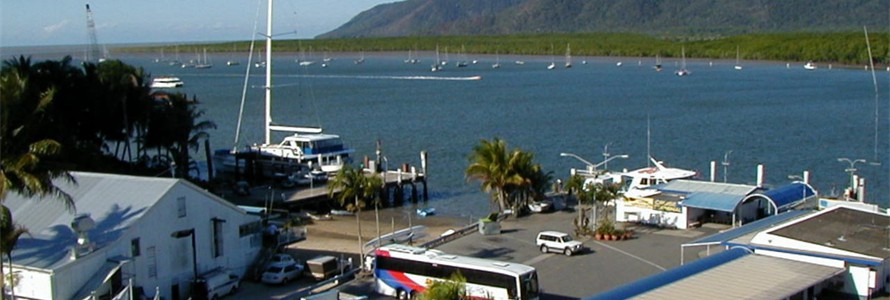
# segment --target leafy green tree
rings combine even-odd
[[[418,300],[453,300],[468,299],[469,296],[466,290],[466,279],[459,271],[450,275],[448,279],[444,280],[433,280],[432,284],[429,285],[428,289],[419,295]]]

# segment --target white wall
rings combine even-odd
[[[686,210],[685,206],[682,208],[680,213],[671,212],[625,205],[625,202],[621,200],[616,200],[616,221],[625,222],[636,221],[645,224],[668,227],[674,227],[680,229],[686,229],[687,225]],[[636,220],[628,219],[628,214],[634,214],[640,217]]]
[[[51,281],[52,277],[49,273],[40,270],[20,269],[16,268],[14,272],[18,272],[19,277],[19,281],[14,290],[17,296],[26,297],[34,299],[45,299],[47,300],[54,299],[52,294],[53,290]]]
[[[113,257],[128,257],[132,259],[121,267],[121,271],[125,273],[125,278],[132,277],[135,285],[142,287],[148,297],[153,296],[158,286],[164,299],[171,299],[171,286],[175,283],[180,283],[181,296],[185,296],[189,288],[188,283],[193,277],[192,245],[190,237],[179,239],[171,237],[171,233],[180,230],[195,229],[198,269],[199,274],[220,267],[228,268],[241,277],[261,251],[262,243],[251,243],[251,238],[262,239],[248,235],[240,237],[239,226],[261,220],[258,216],[247,214],[235,206],[181,180],[139,219],[122,232],[118,239],[73,262],[53,270],[54,274],[50,275],[49,271],[27,271],[22,273],[23,278],[16,290],[16,295],[36,299],[71,299],[92,276],[107,276],[95,273]],[[218,257],[211,256],[213,223],[212,217],[226,221],[222,223],[223,255]],[[181,197],[185,197],[186,217],[179,218],[177,201]],[[139,256],[131,257],[131,240],[139,238]],[[156,267],[156,276],[150,276],[149,269],[153,263]],[[153,261],[150,256],[148,249],[153,247],[156,253]],[[115,203],[114,199],[108,199],[109,207]]]
[[[171,237],[171,233],[181,230],[195,229],[195,239],[199,274],[221,267],[230,269],[236,274],[242,277],[261,250],[261,244],[252,246],[250,242],[251,236],[239,237],[239,226],[261,220],[258,216],[247,214],[233,205],[197,189],[193,185],[181,183],[173,187],[160,203],[138,222],[148,226],[136,225],[132,236],[140,236],[140,242],[143,252],[139,259],[133,261],[137,277],[136,284],[143,287],[147,294],[153,294],[156,286],[160,288],[163,298],[170,299],[171,285],[179,283],[183,297],[188,290],[188,283],[194,276],[191,237],[178,239]],[[223,255],[218,257],[212,256],[213,240],[213,218],[224,220],[222,233]],[[150,278],[148,272],[149,260],[146,249],[152,246],[156,247],[157,257],[157,278]],[[185,196],[186,216],[179,218],[178,199]]]

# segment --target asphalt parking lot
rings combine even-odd
[[[691,230],[679,230],[663,229],[640,226],[633,226],[637,236],[629,240],[615,241],[598,241],[591,238],[581,238],[586,250],[570,257],[559,253],[541,253],[534,241],[538,231],[553,230],[570,233],[573,229],[572,220],[578,213],[570,211],[558,211],[553,213],[537,214],[521,218],[512,218],[502,221],[502,233],[495,235],[484,235],[474,233],[445,244],[436,248],[448,253],[526,264],[533,266],[538,270],[542,299],[573,299],[586,298],[636,280],[680,265],[680,244],[718,232],[718,228],[703,227]],[[371,279],[358,279],[345,286],[340,290],[355,295],[365,295],[372,299],[388,299],[373,293]],[[704,249],[690,248],[685,251],[685,262],[697,259]]]
[[[572,219],[578,214],[570,210],[562,210],[551,213],[537,214],[521,218],[509,218],[501,222],[503,232],[493,235],[484,235],[473,233],[442,245],[436,249],[449,253],[532,265],[538,270],[542,299],[576,299],[589,297],[639,279],[680,265],[680,244],[717,232],[721,228],[708,226],[689,230],[663,229],[633,225],[627,225],[635,230],[635,237],[629,240],[615,241],[598,241],[591,238],[581,238],[586,250],[572,256],[555,253],[542,254],[533,241],[538,232],[546,230],[560,231],[569,233],[573,231]],[[315,282],[305,278],[285,286],[269,286],[258,283],[245,283],[243,290],[231,299],[298,299],[299,290]],[[391,299],[373,292],[373,278],[365,277],[353,280],[340,286],[340,291],[351,295],[366,296],[370,299]],[[698,259],[705,249],[699,248],[688,248],[685,252],[685,262]],[[320,253],[301,253],[294,256],[304,259]]]

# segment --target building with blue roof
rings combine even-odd
[[[13,289],[17,297],[28,299],[108,299],[132,290],[134,298],[159,296],[164,299],[184,299],[195,276],[214,270],[227,269],[241,277],[263,249],[260,217],[248,214],[242,209],[184,180],[176,179],[77,172],[72,172],[75,183],[59,180],[53,183],[74,198],[75,210],[70,210],[60,201],[51,196],[28,198],[11,192],[3,202],[10,210],[16,223],[27,228],[30,234],[22,235],[12,253],[13,273],[18,279]],[[7,257],[3,257],[3,264],[9,264]]]
[[[749,185],[681,179],[651,187],[646,193],[637,193],[633,196],[626,196],[616,203],[616,220],[622,222],[638,222],[652,225],[682,229],[699,226],[704,223],[719,223],[737,226],[764,218],[789,209],[816,197],[816,192],[808,184],[797,182],[773,189]]]

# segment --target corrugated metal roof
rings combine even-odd
[[[734,248],[692,262],[657,274],[652,275],[606,292],[599,294],[587,299],[589,300],[608,299],[626,299],[640,295],[654,289],[672,285],[677,282],[687,278],[749,255],[751,255],[750,251],[740,248]],[[664,299],[682,299],[690,297],[680,297],[678,298],[661,298]]]
[[[666,192],[677,192],[689,194],[701,192],[704,193],[714,193],[734,195],[744,196],[750,194],[759,188],[755,186],[737,184],[716,182],[693,180],[678,179],[669,182],[659,187],[659,190]]]
[[[738,204],[746,197],[743,195],[716,193],[704,192],[697,192],[689,195],[679,204],[682,206],[728,212],[733,212]]]
[[[770,216],[729,230],[705,237],[699,239],[691,242],[683,244],[683,246],[693,246],[700,245],[717,244],[732,240],[739,237],[755,232],[761,231],[786,221],[814,212],[810,210],[789,210],[789,211]]]
[[[804,201],[807,198],[815,195],[815,190],[807,184],[799,182],[795,182],[787,185],[766,191],[757,195],[768,199],[774,203],[778,210],[782,210],[797,203]]]
[[[839,274],[845,272],[845,268],[838,268],[760,255],[748,255],[675,282],[669,285],[665,285],[634,297],[634,299],[784,299]]]
[[[176,179],[128,176],[124,175],[72,172],[77,184],[57,180],[53,183],[73,197],[77,213],[66,209],[61,200],[51,196],[36,198],[26,198],[12,192],[3,202],[12,212],[15,222],[26,227],[31,232],[20,238],[13,253],[13,260],[18,264],[47,269],[53,269],[70,262],[70,251],[76,243],[77,235],[70,226],[77,215],[87,214],[95,221],[95,227],[89,233],[90,241],[100,247],[117,239],[125,229],[137,220],[180,180]]]

